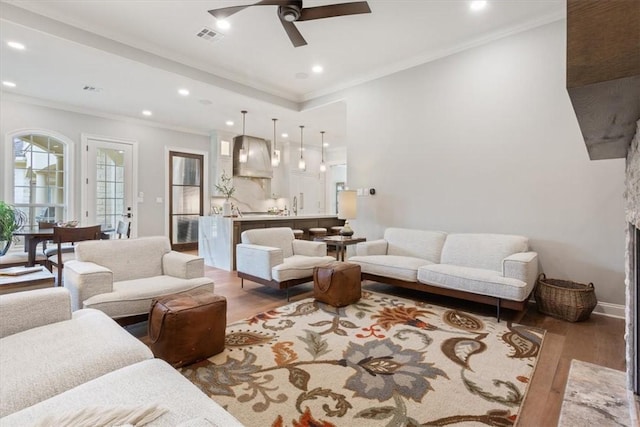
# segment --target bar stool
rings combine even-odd
[[[308,232],[309,230],[310,239],[313,240],[316,238],[319,238],[326,237],[327,233],[327,229],[322,227],[316,227],[314,228],[309,228]]]
[[[303,235],[304,235],[304,231],[300,229],[293,229],[294,238],[297,239],[302,239]]]
[[[339,235],[343,227],[344,226],[332,226],[331,228],[330,226],[330,231],[331,235]]]

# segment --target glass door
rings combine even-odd
[[[198,218],[203,215],[203,169],[204,155],[176,152],[170,151],[169,156],[169,166],[170,174],[169,181],[170,189],[169,194],[170,236],[173,249],[182,251],[189,250],[196,250],[198,246]]]
[[[133,148],[132,144],[89,138],[86,145],[87,159],[87,170],[85,180],[86,190],[86,225],[101,225],[106,234],[115,234],[119,221],[132,222],[134,216],[133,193]],[[131,227],[131,234],[136,235],[135,227]]]

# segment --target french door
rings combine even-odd
[[[107,233],[114,233],[119,221],[131,222],[131,236],[137,235],[135,224],[134,186],[134,164],[135,142],[129,141],[123,141],[83,135],[83,146],[86,156],[83,171],[83,181],[85,188],[85,194],[83,206],[86,225],[100,224]]]
[[[169,151],[169,168],[170,172],[169,181],[169,229],[172,248],[179,251],[194,250],[198,248],[198,218],[203,215],[204,178],[204,156],[199,154]]]

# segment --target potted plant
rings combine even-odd
[[[14,239],[13,232],[22,228],[26,222],[27,218],[24,212],[17,209],[13,206],[3,201],[0,201],[0,256],[5,255]]]
[[[220,179],[220,183],[215,185],[216,189],[222,194],[226,197],[226,199],[223,205],[223,216],[231,216],[231,204],[229,200],[235,191],[235,188],[232,183],[232,178],[225,173],[224,169]]]

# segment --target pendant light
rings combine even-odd
[[[274,132],[273,143],[273,151],[271,161],[272,167],[278,167],[280,163],[280,151],[276,149],[277,145],[276,136],[276,123],[278,119],[274,118],[273,119],[273,128]]]
[[[298,168],[301,170],[305,170],[306,168],[306,163],[303,157],[303,132],[304,126],[301,125],[300,128],[301,132],[300,143],[300,159],[298,164]]]
[[[248,159],[248,153],[244,146],[245,126],[245,116],[247,112],[246,110],[241,110],[242,116],[243,126],[242,139],[242,143],[241,147],[239,151],[239,162],[242,163],[247,163]]]
[[[326,172],[326,165],[324,159],[324,135],[325,131],[321,131],[321,148],[322,156],[320,166],[320,172]]]

